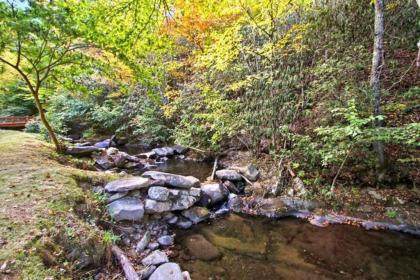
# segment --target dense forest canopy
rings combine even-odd
[[[177,143],[214,153],[234,147],[251,150],[256,157],[268,153],[272,159],[292,162],[307,184],[329,184],[339,171],[352,182],[376,183],[378,159],[373,148],[375,143],[384,144],[387,175],[378,179],[387,183],[400,179],[415,184],[418,179],[414,166],[419,165],[418,142],[420,133],[418,100],[420,91],[417,56],[417,40],[419,36],[419,8],[414,0],[384,0],[384,63],[380,68],[381,99],[379,111],[375,111],[375,96],[370,83],[374,41],[375,1],[345,0],[324,1],[312,0],[225,0],[213,1],[203,0],[37,1],[0,1],[0,114],[5,115],[33,115],[40,111],[42,124],[37,121],[30,123],[27,130],[49,132],[49,138],[58,144],[55,134],[92,138],[115,134],[148,144]]]

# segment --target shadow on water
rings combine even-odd
[[[274,279],[420,279],[420,238],[390,232],[368,231],[352,226],[343,225],[324,228],[319,228],[307,223],[294,219],[266,220],[240,216],[232,214],[225,219],[216,220],[211,224],[199,224],[189,231],[177,231],[177,240],[181,248],[177,261],[187,270],[191,273],[192,279],[236,279],[240,280],[253,279],[269,280]],[[217,248],[221,256],[211,261],[200,260],[200,253],[191,250],[209,250],[207,245],[202,247],[196,242],[194,246],[188,246],[188,238],[194,238],[197,234],[201,235]]]

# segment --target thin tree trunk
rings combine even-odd
[[[384,0],[375,0],[375,9],[374,32],[374,43],[372,63],[372,67],[370,81],[370,86],[371,84],[374,100],[374,115],[378,117],[381,113],[381,109],[380,105],[381,101],[381,73],[384,63],[384,45],[383,41],[384,33]],[[384,147],[383,143],[378,141],[379,142],[374,143],[374,148],[377,154],[378,161],[381,172],[385,171],[385,162]],[[378,128],[383,125],[382,121],[376,120],[374,125]]]
[[[54,144],[58,153],[63,151],[63,147],[62,146],[59,142],[55,134],[46,117],[41,103],[39,99],[39,96],[37,92],[32,92],[36,105],[37,108],[39,112],[40,117],[43,124],[47,130],[51,140]]]

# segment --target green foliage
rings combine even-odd
[[[48,110],[48,116],[52,125],[54,126],[57,131],[63,134],[66,134],[71,131],[72,128],[78,126],[83,125],[88,116],[88,114],[91,109],[93,105],[86,101],[80,98],[77,98],[69,94],[61,94],[51,98],[49,103]]]
[[[391,219],[395,219],[397,217],[398,213],[394,210],[387,210],[386,215],[387,217]]]
[[[416,18],[420,13],[414,1],[387,0],[385,15],[387,24],[385,37],[387,66],[384,70],[382,116],[373,117],[373,104],[369,81],[374,12],[370,1],[345,0],[333,1],[288,0],[262,1],[176,1],[172,2],[145,0],[101,1],[70,0],[49,2],[29,1],[27,9],[12,9],[1,1],[0,54],[9,61],[18,63],[16,39],[22,38],[21,50],[26,54],[19,61],[33,83],[41,76],[41,100],[56,131],[64,134],[77,133],[90,137],[100,134],[119,134],[153,144],[175,141],[185,145],[218,152],[231,144],[244,146],[256,154],[269,151],[273,157],[299,163],[297,171],[308,182],[323,184],[327,172],[333,173],[347,157],[356,165],[361,161],[360,154],[365,155],[363,166],[370,168],[375,164],[371,145],[379,141],[410,154],[410,150],[418,147],[419,124],[415,115],[418,109],[418,86],[412,83],[413,69],[406,63],[416,56]],[[36,108],[27,106],[28,92],[3,64],[1,71],[0,114],[26,114]],[[386,125],[382,129],[374,128],[372,123],[381,121]],[[60,61],[49,70],[48,60]]]
[[[333,162],[341,161],[352,150],[354,146],[365,142],[366,126],[371,125],[376,120],[382,120],[382,116],[375,117],[371,116],[364,118],[360,115],[356,106],[355,100],[350,100],[348,107],[344,108],[338,108],[333,110],[334,116],[343,120],[343,123],[338,123],[337,125],[329,127],[320,127],[315,130],[322,140],[322,146],[319,152],[322,157],[322,165],[326,166]]]
[[[122,109],[121,105],[115,103],[110,100],[106,100],[102,105],[96,105],[90,114],[89,119],[93,124],[94,128],[102,132],[110,132],[118,130],[123,124],[123,119],[124,113]]]
[[[104,244],[106,245],[110,245],[114,244],[120,240],[121,240],[121,237],[117,235],[116,235],[111,231],[104,231],[102,239]]]
[[[213,150],[217,150],[234,135],[241,124],[240,120],[235,118],[236,108],[235,102],[229,101],[223,97],[220,93],[211,89],[205,85],[197,85],[197,88],[185,88],[179,95],[174,102],[167,105],[165,112],[167,116],[177,120],[177,125],[174,130],[174,135],[175,141],[183,145],[203,148]]]
[[[27,90],[22,82],[14,79],[5,75],[2,76],[0,71],[0,83],[1,81],[0,90],[0,116],[27,116],[34,115],[37,111],[37,110]]]

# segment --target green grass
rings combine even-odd
[[[7,276],[11,279],[43,279],[47,276],[54,276],[60,278],[72,278],[72,273],[76,265],[69,264],[65,257],[66,249],[78,247],[85,251],[94,250],[101,251],[102,232],[97,228],[88,224],[76,213],[75,209],[79,204],[94,205],[95,201],[88,192],[83,191],[78,182],[105,181],[109,179],[102,174],[89,171],[84,171],[63,165],[57,162],[59,155],[55,153],[52,146],[39,139],[37,135],[14,131],[0,130],[0,238],[6,243],[0,246],[0,265],[8,260],[11,271]],[[48,256],[49,252],[57,259],[57,263],[48,263]],[[73,236],[65,236],[69,232],[73,232]]]

